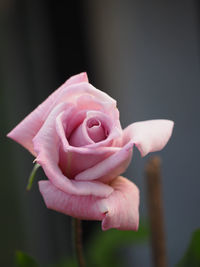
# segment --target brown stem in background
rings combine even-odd
[[[85,267],[85,263],[83,253],[82,236],[82,227],[81,220],[74,218],[73,221],[74,230],[75,246],[76,255],[78,262],[79,267]]]
[[[146,173],[147,190],[148,204],[149,213],[150,221],[151,234],[152,248],[154,264],[155,267],[167,267],[166,246],[164,228],[163,204],[162,199],[161,176],[161,161],[158,156],[153,157],[147,162],[145,171]]]

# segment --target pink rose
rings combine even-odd
[[[119,113],[116,107],[116,101],[106,94],[89,84],[86,72],[70,78],[10,132],[8,136],[22,145],[36,157],[36,161],[42,166],[49,180],[39,181],[39,188],[47,207],[71,216],[88,220],[102,220],[102,229],[116,228],[126,230],[137,230],[139,219],[139,191],[135,184],[119,175],[125,171],[131,160],[133,145],[137,147],[143,156],[150,152],[161,150],[167,144],[172,132],[173,122],[168,120],[154,120],[134,123],[122,130],[119,119]]]

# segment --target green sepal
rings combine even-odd
[[[30,174],[27,185],[26,190],[29,191],[31,190],[35,177],[37,171],[40,166],[40,164],[36,163],[35,164]]]

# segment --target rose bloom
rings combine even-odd
[[[105,93],[97,89],[88,83],[87,73],[81,73],[70,78],[10,132],[7,136],[19,143],[31,152],[35,157],[35,161],[41,165],[48,179],[39,181],[39,189],[48,208],[80,219],[93,220],[102,220],[102,230],[113,228],[124,230],[137,230],[139,222],[139,190],[135,184],[120,175],[126,170],[131,160],[134,144],[143,156],[150,152],[161,150],[167,144],[172,132],[173,122],[169,120],[152,120],[134,123],[122,130],[119,119],[119,112],[116,106],[116,101]]]

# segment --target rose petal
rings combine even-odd
[[[85,123],[83,123],[79,125],[72,133],[69,139],[69,144],[72,146],[81,147],[86,145],[93,144],[94,142],[88,135],[87,130],[85,126]]]
[[[93,180],[97,179],[102,182],[106,182],[110,181],[124,172],[128,166],[131,160],[132,154],[132,149],[133,145],[132,143],[128,143],[127,145],[120,149],[112,155],[103,160],[92,167],[88,168],[84,171],[75,176],[75,180],[84,180],[86,181]]]
[[[108,130],[107,132],[104,127],[103,127],[101,122],[99,120],[91,119],[87,121],[87,126],[86,124],[88,136],[96,143],[101,141],[105,140],[108,134]]]
[[[100,220],[103,219],[104,213],[105,212],[100,212],[97,201],[97,198],[91,195],[89,196],[80,196],[68,194],[57,188],[49,181],[45,180],[41,180],[40,182],[39,180],[39,189],[44,199],[46,206],[50,209],[58,211],[68,215],[82,219]]]
[[[114,117],[116,117],[116,119],[119,119],[119,115],[116,111],[112,109],[113,107],[113,101],[110,102],[107,98],[103,99],[103,100],[96,97],[95,96],[88,93],[84,93],[84,94],[78,96],[76,102],[77,107],[79,111],[82,110],[94,110],[101,111],[109,115],[114,112],[113,118]]]
[[[66,111],[62,112],[57,116],[56,121],[56,130],[61,142],[60,148],[59,165],[62,171],[67,177],[72,178],[78,173],[84,170],[93,166],[99,162],[110,156],[119,149],[112,147],[104,147],[96,149],[89,148],[83,147],[75,147],[69,146],[68,140],[66,138],[65,134],[68,127],[68,122],[70,122],[69,117],[71,117],[74,112],[74,108],[73,106],[67,109]]]
[[[88,82],[87,74],[86,73],[83,73],[73,76],[69,79],[60,87],[54,92],[41,104],[16,126],[7,136],[12,139],[19,143],[27,149],[35,156],[35,152],[34,152],[32,140],[39,130],[44,122],[49,113],[54,106],[55,105],[55,101],[62,91],[69,86],[73,84],[75,84],[83,82]]]
[[[65,193],[57,188],[49,181],[39,181],[39,187],[40,191],[44,199],[46,206],[49,208],[80,219],[91,220],[102,220],[102,229],[107,230],[111,228],[115,228],[123,230],[137,230],[139,221],[139,213],[138,209],[139,205],[139,191],[135,184],[134,184],[125,178],[119,177],[112,182],[113,192],[109,197],[104,199],[92,196],[80,196],[70,195]]]
[[[148,121],[137,122],[130,125],[125,129],[124,128],[123,138],[123,142],[126,143],[132,140],[136,146],[139,150],[142,156],[146,156],[149,152],[153,152],[158,151],[164,148],[168,141],[171,136],[174,123],[172,122],[174,121],[166,120],[150,120]]]
[[[74,150],[64,151],[62,147],[60,147],[60,150],[59,165],[64,175],[72,179],[73,178],[79,173],[89,168],[90,168],[106,158],[110,156],[115,152],[114,149],[103,149],[101,152],[95,153],[95,150],[89,150],[85,149],[85,154],[81,149]]]
[[[94,144],[90,147],[78,147],[70,146],[66,138],[66,130],[67,132],[72,119],[72,121],[76,121],[73,116],[74,109],[72,105],[71,110],[67,109],[67,110],[59,114],[56,119],[56,127],[57,133],[60,138],[62,144],[62,148],[60,145],[60,157],[59,165],[65,175],[70,178],[74,178],[78,173],[82,172],[87,169],[93,167],[93,166],[109,157],[114,153],[120,150],[122,148],[108,146],[112,144],[114,136],[119,136],[120,134],[118,128],[112,129],[112,130],[107,140]],[[89,111],[88,114],[88,118],[93,118],[95,115],[103,121],[108,118],[104,113],[101,117],[101,112],[93,112]],[[116,171],[112,173],[112,179],[116,177],[120,173],[116,167]],[[77,120],[78,122],[84,119],[85,114],[81,113],[80,115],[81,120]],[[78,138],[76,142],[81,142],[86,139]],[[107,175],[106,178],[110,180],[110,175]],[[91,180],[96,178],[92,176]],[[104,146],[107,145],[107,147]]]
[[[96,149],[100,147],[110,146],[113,145],[113,141],[117,138],[119,138],[121,137],[123,132],[122,133],[121,125],[118,125],[117,120],[113,121],[112,121],[110,117],[109,117],[105,114],[99,111],[88,111],[86,120],[95,119],[95,120],[99,120],[104,128],[104,130],[107,136],[108,137],[100,142],[99,142],[87,145],[87,147],[92,147],[90,148]]]
[[[55,125],[57,116],[63,111],[67,108],[68,103],[61,103],[55,107],[49,115],[42,127],[33,140],[35,150],[38,156],[37,156],[36,160],[43,168],[47,176],[56,187],[65,192],[70,194],[83,195],[94,195],[102,197],[105,197],[112,193],[113,189],[109,186],[105,184],[98,182],[79,182],[71,180],[64,176],[60,169],[58,165],[59,161],[59,153],[60,139],[57,134],[57,131]]]
[[[111,97],[102,91],[99,90],[90,84],[86,82],[82,82],[81,84],[73,84],[64,88],[63,89],[59,95],[58,100],[57,98],[57,103],[63,102],[68,101],[66,102],[71,102],[76,103],[78,99],[84,95],[87,95],[92,96],[96,98],[101,102],[105,102],[105,105],[111,109],[116,109],[116,101]]]
[[[97,147],[104,146],[110,146],[113,139],[118,137],[122,135],[122,131],[121,128],[117,128],[110,118],[105,114],[99,111],[87,111],[86,113],[86,117],[82,123],[70,134],[69,139],[69,144],[72,146],[80,147],[84,146],[91,147],[94,149],[97,149]],[[103,139],[96,143],[92,140],[88,134],[88,123],[90,123],[90,121],[98,121],[104,129],[104,133],[106,133],[107,137],[108,138],[105,138],[105,134],[103,134]],[[76,114],[75,116],[74,115],[76,121]],[[98,137],[100,136],[96,136],[96,138]]]
[[[139,223],[139,191],[136,185],[127,179],[120,176],[112,182],[111,186],[114,188],[114,192],[106,199],[102,200],[103,206],[106,207],[108,211],[102,222],[102,229],[107,230],[111,228],[114,228],[122,230],[132,230],[137,231]]]

